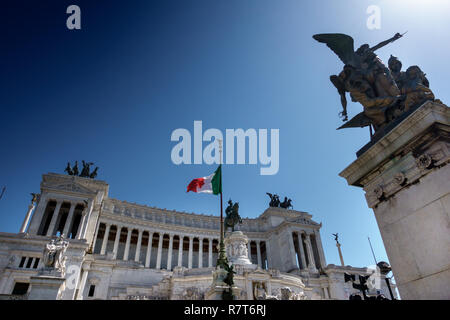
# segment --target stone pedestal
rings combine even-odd
[[[209,290],[205,294],[205,300],[222,300],[222,296],[223,292],[229,290],[229,287],[224,281],[227,275],[227,271],[219,267],[218,266],[214,272],[213,270],[213,282]],[[241,289],[235,286],[232,287],[232,292],[235,297],[240,297]]]
[[[381,138],[365,147],[358,153],[359,157],[340,174],[350,185],[364,188],[368,206],[373,209],[397,284],[402,299],[450,299],[450,164],[450,108],[437,102],[427,102],[414,111]]]
[[[31,287],[30,291],[28,295],[28,300],[56,300],[60,299],[61,293],[64,289],[65,278],[60,277],[44,276],[35,276],[30,278],[30,283]]]
[[[248,240],[247,236],[240,231],[235,231],[225,237],[225,243],[228,261],[233,265],[242,265],[251,267],[252,266],[256,267],[257,266],[252,264],[249,258],[249,254],[247,248]]]
[[[250,262],[247,248],[248,238],[240,231],[235,231],[225,237],[224,241],[228,263],[233,266],[233,269],[236,273],[240,274],[246,271],[254,270],[258,267]],[[229,286],[223,281],[227,276],[227,271],[218,266],[214,272],[213,270],[213,282],[210,289],[206,292],[205,297],[206,300],[222,300],[222,295],[224,291],[229,290]],[[233,285],[232,292],[235,297],[240,297],[242,289]]]

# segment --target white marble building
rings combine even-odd
[[[215,215],[205,215],[181,212],[145,206],[114,199],[108,197],[109,185],[103,181],[61,174],[48,173],[43,175],[40,194],[35,206],[30,204],[20,233],[0,233],[0,299],[27,298],[33,289],[32,280],[42,266],[42,254],[45,244],[58,233],[66,234],[68,242],[65,280],[58,293],[57,299],[203,299],[212,282],[212,273],[215,268],[219,238],[219,217]],[[327,265],[321,241],[320,231],[321,225],[313,220],[311,215],[305,212],[276,208],[268,208],[256,219],[243,219],[243,224],[237,227],[248,239],[246,251],[251,264],[244,266],[236,264],[235,285],[241,289],[239,299],[254,299],[259,289],[270,295],[278,295],[281,288],[288,287],[301,299],[348,299],[349,295],[359,291],[351,287],[351,282],[344,283],[344,273],[366,275],[371,273],[365,268],[357,268],[346,266]],[[383,276],[379,290],[388,298],[389,294]]]

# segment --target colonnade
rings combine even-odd
[[[211,237],[207,237],[187,235],[182,235],[161,231],[157,231],[106,223],[101,223],[96,233],[94,245],[94,252],[103,255],[107,253],[108,240],[111,236],[112,227],[115,231],[114,242],[112,250],[113,259],[132,260],[136,262],[142,262],[147,268],[152,265],[157,269],[164,269],[171,270],[176,266],[185,266],[191,269],[195,263],[197,268],[212,267],[216,264],[212,256],[217,253],[217,249],[218,239]],[[125,246],[122,257],[118,257],[119,247],[121,236],[125,233],[126,235]],[[130,255],[133,234],[136,239],[134,255]],[[188,255],[186,263],[183,253],[184,251],[184,244],[188,242]],[[194,261],[194,252],[198,253],[197,261]],[[203,258],[204,253],[208,253],[206,262]],[[104,230],[103,235],[99,237],[99,230]],[[196,243],[197,250],[194,250],[194,240]],[[164,239],[167,247],[163,248]],[[155,255],[152,250],[157,250]],[[145,243],[143,240],[145,235]],[[173,246],[176,242],[177,246]]]
[[[60,234],[64,234],[66,238],[78,239],[82,239],[82,231],[86,221],[86,205],[77,201],[71,201],[58,199],[56,200],[49,200],[46,204],[44,214],[40,223],[38,234],[39,235],[53,236],[60,232]]]
[[[315,272],[325,264],[325,261],[321,261],[322,259],[320,252],[320,250],[317,245],[315,234],[303,231],[296,231],[291,233],[291,237],[294,245],[293,261],[298,261],[299,268],[303,270],[308,269]],[[316,255],[314,252],[311,236],[313,236],[315,240],[314,243],[314,247],[316,250]]]
[[[93,246],[95,253],[104,255],[112,251],[112,258],[121,260],[130,261],[141,262],[148,268],[164,269],[171,270],[176,266],[184,266],[188,268],[195,268],[214,267],[216,263],[219,239],[212,237],[196,235],[180,234],[164,231],[157,231],[123,225],[102,222],[97,229]],[[256,243],[257,259],[258,265],[262,268],[266,267],[262,257],[261,244],[265,241],[251,241]],[[251,253],[250,240],[248,243],[248,252]],[[121,243],[123,250],[118,250]],[[130,252],[133,244],[134,253]],[[268,258],[266,253],[264,258]]]

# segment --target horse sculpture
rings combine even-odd
[[[234,228],[237,224],[242,224],[242,220],[238,212],[239,208],[239,204],[237,202],[233,204],[233,203],[230,198],[228,202],[228,206],[225,211],[226,215],[225,219],[224,220],[225,230],[229,227],[231,227],[233,232],[235,231]]]
[[[280,202],[280,207],[283,208],[287,209],[289,208],[293,208],[292,201],[293,200],[286,198],[288,197],[285,197],[283,202],[281,204]]]
[[[281,202],[278,195],[277,194],[273,194],[266,192],[266,193],[270,198],[271,199],[269,205],[271,207],[278,207],[286,209],[293,208],[292,201],[292,200],[285,197],[283,202]]]
[[[90,166],[94,164],[95,163],[90,162],[86,162],[83,160],[82,162],[83,168],[79,174],[78,163],[78,161],[75,161],[75,164],[72,168],[70,162],[68,162],[66,167],[64,171],[69,175],[77,176],[82,177],[94,179],[97,177],[98,171],[99,168],[97,166],[91,173],[90,170]]]

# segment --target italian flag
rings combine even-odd
[[[212,174],[206,177],[198,178],[192,180],[187,187],[187,192],[192,191],[198,193],[208,193],[216,195],[222,193],[221,169],[221,165],[220,164],[216,171]]]

